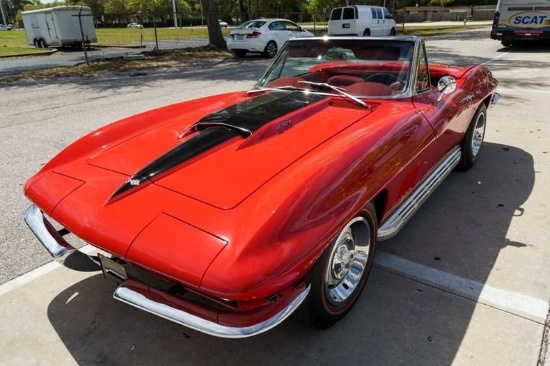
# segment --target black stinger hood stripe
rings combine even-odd
[[[112,199],[130,189],[138,186],[148,180],[161,173],[165,172],[178,165],[220,144],[233,138],[238,135],[235,131],[222,127],[213,127],[200,132],[200,133],[174,148],[168,152],[152,162],[135,174],[129,179],[113,194]]]
[[[242,129],[252,133],[267,123],[275,119],[304,107],[311,103],[324,98],[324,96],[299,92],[286,92],[270,92],[231,106],[202,118],[191,128],[200,132],[196,135],[190,138],[153,161],[132,176],[112,195],[112,199],[148,181],[154,177],[171,169],[198,155],[207,151],[237,136],[243,136]]]

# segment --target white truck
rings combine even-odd
[[[497,6],[493,21],[491,33],[491,39],[500,40],[504,46],[511,46],[518,41],[533,40],[550,40],[550,0],[499,0]]]
[[[22,17],[27,37],[28,43],[38,48],[55,47],[81,47],[83,41],[87,44],[97,42],[96,34],[91,9],[83,6],[61,6],[56,7],[22,12]]]

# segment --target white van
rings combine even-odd
[[[342,36],[346,35],[365,36],[392,36],[396,34],[396,23],[388,9],[384,7],[376,6],[357,5],[353,6],[336,7],[332,10],[328,25],[328,35]]]

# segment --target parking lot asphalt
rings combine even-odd
[[[231,62],[185,65],[176,70],[157,70],[135,78],[125,73],[99,78],[86,77],[31,81],[0,85],[3,116],[0,127],[3,144],[0,159],[0,218],[0,348],[0,364],[87,365],[151,364],[226,365],[240,364],[277,365],[345,364],[359,365],[544,365],[550,358],[547,347],[550,288],[549,188],[550,184],[550,67],[549,48],[539,47],[504,48],[488,37],[489,28],[427,39],[427,48],[431,62],[465,65],[487,63],[500,82],[501,103],[490,108],[483,154],[475,168],[468,172],[453,172],[397,236],[379,244],[375,267],[366,288],[355,308],[346,318],[328,331],[316,331],[304,326],[292,317],[271,331],[250,339],[230,340],[209,337],[130,307],[111,299],[116,284],[96,272],[75,272],[53,262],[23,223],[22,215],[28,203],[20,191],[27,178],[64,146],[86,132],[116,119],[174,102],[252,86],[268,61],[256,57]]]

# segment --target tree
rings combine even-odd
[[[226,49],[227,46],[222,34],[221,29],[218,22],[218,14],[214,0],[201,0],[202,8],[203,12],[206,16],[209,40],[209,44],[219,49]]]
[[[104,4],[104,8],[105,14],[112,15],[116,15],[125,14],[127,11],[126,5],[126,1],[124,0],[106,0]]]

